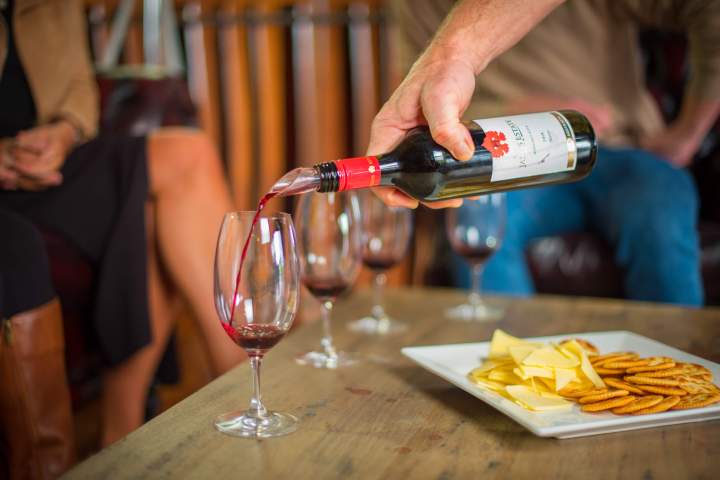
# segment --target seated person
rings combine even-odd
[[[103,445],[115,441],[143,423],[146,395],[173,323],[168,313],[167,280],[187,297],[196,314],[215,375],[224,372],[242,360],[242,354],[226,336],[218,322],[213,305],[213,260],[215,240],[223,214],[233,208],[218,156],[209,139],[199,131],[182,128],[160,129],[146,137],[95,136],[98,122],[98,95],[89,56],[83,2],[75,1],[4,2],[0,30],[0,110],[0,209],[12,211],[35,225],[61,234],[94,264],[97,281],[92,322],[97,346],[106,362],[103,392]]]
[[[52,287],[48,260],[42,238],[34,227],[20,216],[0,209],[0,442],[3,446],[0,456],[0,477],[4,478],[2,462],[6,461],[9,478],[56,478],[70,467],[75,457],[70,398],[65,367],[63,329],[59,303]]]
[[[692,178],[685,170],[720,110],[720,2],[669,0],[649,3],[638,0],[575,0],[560,4],[505,53],[498,55],[476,78],[474,96],[463,116],[470,119],[546,110],[575,109],[585,114],[594,126],[601,145],[595,169],[589,177],[577,183],[510,192],[507,197],[508,219],[504,243],[484,269],[483,284],[486,290],[510,294],[528,295],[535,291],[523,253],[530,240],[574,231],[593,230],[614,247],[616,263],[625,270],[625,292],[630,299],[697,305],[703,304],[697,225],[698,197]],[[637,34],[641,26],[687,31],[691,52],[691,74],[679,117],[667,126],[644,83]],[[426,46],[455,2],[448,0],[400,0],[394,4],[410,61],[414,60]],[[457,266],[462,283],[468,284],[468,268],[458,259]],[[471,45],[466,45],[468,59],[473,54]],[[499,11],[486,6],[489,15]]]

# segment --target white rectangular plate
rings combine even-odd
[[[582,412],[577,405],[571,411],[557,412],[531,412],[491,391],[479,387],[468,380],[467,373],[479,365],[488,354],[489,342],[413,347],[402,348],[402,353],[423,367],[459,387],[505,414],[535,434],[542,437],[570,438],[708,420],[720,418],[720,404],[697,409],[681,410],[638,416],[604,413],[592,414]],[[583,338],[596,345],[601,354],[616,351],[633,351],[643,356],[670,356],[677,360],[703,365],[712,371],[716,383],[720,377],[720,365],[684,352],[648,338],[628,331],[609,331],[605,332],[574,334],[530,338],[526,340],[540,342],[554,342],[569,338]]]

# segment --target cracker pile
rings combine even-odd
[[[680,362],[668,357],[654,357],[642,358],[634,352],[615,352],[602,355],[589,355],[590,362],[605,384],[605,388],[584,389],[575,385],[567,385],[558,392],[561,396],[577,401],[585,412],[610,412],[620,415],[627,414],[638,415],[656,413],[672,410],[699,408],[720,402],[720,388],[714,384],[712,374],[707,368],[696,364]]]
[[[620,415],[628,414],[637,415],[656,413],[672,410],[699,408],[720,402],[720,388],[713,383],[712,373],[701,365],[680,362],[668,357],[655,357],[641,358],[636,352],[616,352],[600,355],[595,345],[581,339],[569,339],[556,344],[542,344],[526,341],[496,330],[491,341],[488,357],[485,362],[468,373],[468,378],[477,385],[494,392],[529,410],[536,412],[570,410],[576,402],[585,413],[610,412]]]

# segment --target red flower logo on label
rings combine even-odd
[[[503,132],[491,131],[487,131],[482,146],[488,150],[492,155],[493,158],[498,158],[504,156],[509,150],[509,146],[505,143],[506,137]]]

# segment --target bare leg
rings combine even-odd
[[[184,128],[163,128],[151,135],[148,141],[148,161],[151,193],[155,198],[157,221],[157,237],[162,263],[170,274],[172,281],[188,299],[193,308],[208,349],[212,366],[215,374],[221,374],[236,365],[245,358],[244,354],[226,335],[219,323],[213,304],[213,267],[215,243],[223,215],[233,209],[229,193],[215,148],[202,132]]]
[[[106,372],[103,378],[102,422],[103,428],[101,443],[106,446],[118,440],[143,424],[148,390],[160,359],[166,347],[172,324],[172,316],[169,309],[168,290],[162,277],[154,238],[156,234],[153,204],[147,204],[146,209],[148,244],[148,289],[152,335],[151,343],[136,353],[122,364]]]

